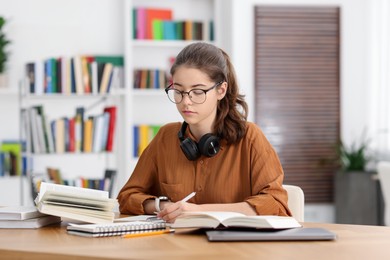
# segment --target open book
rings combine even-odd
[[[110,199],[107,191],[97,190],[77,187],[41,182],[40,191],[35,201],[38,209],[41,213],[67,218],[90,223],[112,223],[115,216],[114,210],[118,205],[117,199]]]
[[[274,216],[266,216],[262,215],[252,216],[247,216],[243,214],[235,212],[216,212],[211,211],[209,212],[186,212],[179,216],[176,220],[171,226],[173,228],[207,228],[230,227],[243,227],[247,228],[270,229],[283,229],[301,227],[300,223],[292,217]]]

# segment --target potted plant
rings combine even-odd
[[[334,184],[336,223],[352,224],[383,225],[383,201],[379,183],[377,180],[375,172],[367,170],[367,165],[372,159],[369,154],[368,139],[362,138],[363,140],[354,142],[351,146],[347,147],[344,143],[340,141],[337,146],[337,155],[340,170],[335,175]]]
[[[337,152],[338,160],[341,170],[341,173],[346,172],[361,172],[359,173],[365,172],[367,164],[371,159],[368,154],[368,141],[363,140],[360,144],[354,143],[349,147],[346,147],[342,141],[340,141],[336,148]]]
[[[8,59],[8,52],[6,52],[6,47],[10,42],[6,37],[3,31],[3,28],[6,22],[5,18],[0,16],[0,87],[4,87],[6,84],[6,76],[5,72],[6,70],[6,63]]]

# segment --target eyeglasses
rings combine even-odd
[[[165,90],[166,93],[170,101],[176,104],[177,104],[181,103],[184,97],[184,94],[187,94],[190,99],[193,103],[199,104],[203,104],[206,100],[206,93],[211,90],[223,83],[223,81],[217,83],[208,89],[205,90],[201,89],[193,89],[187,92],[183,91],[180,91],[176,89],[172,88],[173,84],[173,83],[168,86]]]

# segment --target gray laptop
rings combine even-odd
[[[238,230],[232,230],[228,229],[224,230],[207,230],[206,234],[209,241],[305,241],[314,240],[318,241],[321,240],[335,240],[337,235],[323,228],[291,228],[293,229],[275,230],[244,229]]]

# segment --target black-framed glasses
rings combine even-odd
[[[203,104],[206,100],[207,96],[207,92],[213,89],[223,83],[223,81],[217,83],[208,89],[204,90],[202,89],[198,89],[194,88],[187,92],[185,91],[180,91],[174,88],[172,88],[173,84],[173,83],[169,85],[169,86],[165,88],[165,91],[170,101],[176,104],[177,104],[181,103],[184,97],[184,94],[187,94],[191,101],[196,104]]]

